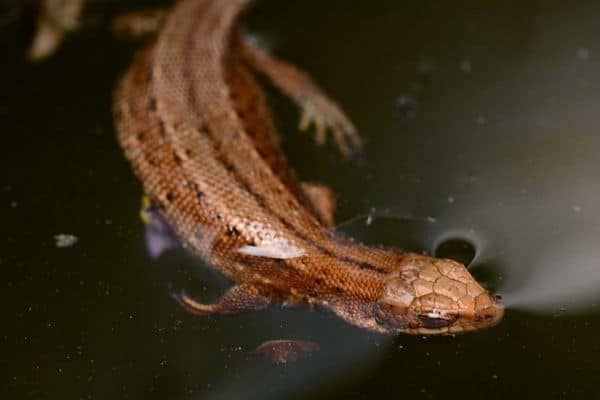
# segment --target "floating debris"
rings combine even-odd
[[[79,18],[83,8],[85,0],[45,0],[40,3],[40,14],[38,20],[34,38],[27,55],[30,61],[39,61],[53,54],[64,40],[66,34],[75,30],[79,24]]]
[[[140,216],[145,225],[145,242],[146,248],[151,259],[156,260],[165,252],[178,247],[179,243],[174,233],[166,221],[151,204],[149,199],[145,195],[142,199],[142,208],[140,211]]]
[[[411,119],[415,117],[416,113],[416,102],[413,97],[406,95],[401,95],[396,98],[395,103],[396,107],[399,112],[401,117],[407,119]]]
[[[78,241],[78,237],[75,236],[71,234],[58,234],[54,236],[56,248],[66,248],[71,247]]]
[[[303,358],[309,357],[315,351],[319,350],[320,346],[316,342],[297,340],[271,340],[263,343],[254,350],[253,355],[267,359],[276,364],[285,364],[289,362],[293,362]]]

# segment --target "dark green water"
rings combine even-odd
[[[0,127],[3,139],[0,148],[0,297],[2,310],[0,396],[7,399],[128,399],[322,398],[487,399],[548,398],[587,399],[600,397],[600,307],[600,168],[600,2],[454,2],[444,5],[429,1],[262,1],[249,16],[249,29],[265,38],[279,54],[305,67],[345,108],[367,141],[366,165],[350,169],[332,149],[315,150],[309,138],[295,134],[297,111],[282,96],[269,91],[287,152],[302,178],[330,183],[339,197],[338,222],[362,239],[432,252],[449,237],[468,241],[477,249],[472,272],[503,295],[509,308],[502,323],[489,331],[452,338],[391,337],[369,334],[347,325],[329,313],[278,309],[232,317],[198,318],[183,312],[169,297],[168,284],[187,286],[206,299],[215,298],[227,284],[183,252],[170,253],[153,263],[146,254],[138,213],[140,189],[118,147],[110,113],[112,87],[136,46],[117,42],[101,26],[111,12],[130,5],[143,6],[141,1],[94,3],[86,10],[84,29],[70,39],[52,59],[33,66],[22,59],[28,39],[25,20],[16,16],[17,1],[0,6]],[[263,341],[284,338],[319,342],[322,349],[307,360],[279,367],[251,357],[250,352]],[[60,233],[75,234],[80,240],[71,248],[56,248],[53,236]],[[395,218],[378,218],[368,227],[357,216],[374,210]],[[414,112],[398,105],[413,99]]]

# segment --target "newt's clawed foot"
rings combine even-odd
[[[299,125],[299,129],[306,132],[313,124],[315,128],[315,139],[318,145],[322,145],[325,143],[327,130],[330,130],[334,140],[338,148],[345,158],[353,158],[362,151],[362,140],[351,121],[346,116],[337,104],[327,98],[319,96],[315,96],[300,103],[302,114]]]
[[[186,290],[180,289],[182,290],[171,292],[171,297],[183,308],[187,311],[193,314],[198,315],[207,315],[215,313],[215,305],[213,304],[205,305],[207,304],[202,304],[192,299],[185,291]]]
[[[362,151],[362,141],[354,126],[337,104],[329,98],[319,86],[313,82],[309,75],[289,62],[279,59],[271,54],[255,40],[251,38],[240,38],[239,43],[241,47],[242,54],[247,62],[256,70],[269,77],[276,86],[293,99],[301,109],[302,114],[299,125],[300,130],[305,131],[314,125],[316,133],[316,143],[325,144],[327,130],[330,130],[336,144],[342,154],[350,160]]]

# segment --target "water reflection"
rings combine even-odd
[[[209,392],[193,398],[198,399],[230,399],[234,398],[255,399],[278,399],[284,397],[291,397],[300,398],[317,392],[331,385],[331,382],[339,382],[375,366],[381,362],[393,343],[391,338],[375,338],[351,334],[342,336],[328,337],[322,337],[321,351],[313,354],[309,360],[300,360],[288,365],[274,365],[268,360],[247,358],[237,371],[239,378],[234,381],[228,379],[215,383]],[[307,330],[304,335],[309,335]]]
[[[504,291],[507,305],[512,308],[521,309],[537,312],[555,313],[560,310],[563,314],[579,313],[594,310],[600,301],[600,252],[596,238],[600,237],[600,232],[594,232],[588,235],[579,235],[566,241],[548,242],[546,249],[538,254],[532,254],[526,259],[529,271],[520,275],[518,270],[510,272],[514,275]]]

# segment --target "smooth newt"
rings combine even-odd
[[[273,56],[241,33],[239,18],[251,0],[182,0],[170,11],[158,33],[137,55],[115,90],[114,115],[120,143],[136,174],[160,215],[168,222],[182,243],[232,281],[234,285],[213,304],[202,304],[181,293],[176,298],[190,311],[200,314],[228,314],[261,309],[272,303],[292,304],[305,303],[318,305],[330,310],[351,324],[377,332],[422,334],[455,333],[482,329],[496,324],[503,316],[503,307],[497,298],[478,284],[463,265],[451,260],[439,259],[389,248],[369,247],[339,237],[332,231],[334,202],[326,186],[298,184],[281,149],[265,96],[255,77],[254,72],[264,74],[303,109],[301,129],[315,124],[318,142],[323,143],[329,130],[344,156],[362,146],[353,126],[336,104],[330,100],[308,76],[292,65]]]

